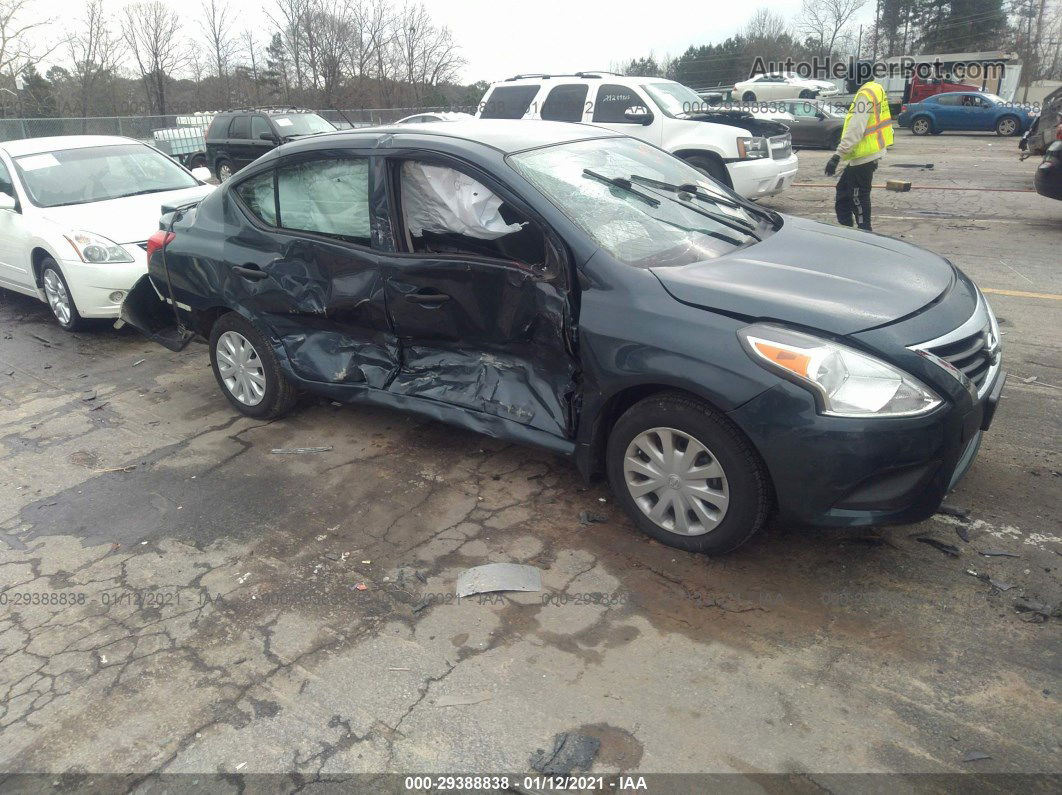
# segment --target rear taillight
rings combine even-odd
[[[163,230],[159,230],[150,236],[147,241],[146,252],[149,264],[153,255],[158,250],[160,250],[170,243],[175,237],[174,233]]]
[[[907,111],[907,107],[909,107],[905,104],[902,104],[900,108],[901,113],[903,113]]]

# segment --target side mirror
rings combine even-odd
[[[259,134],[259,139],[268,141],[272,143],[277,143],[278,141],[276,136],[269,132],[264,132]]]
[[[647,125],[651,124],[654,118],[653,114],[644,106],[633,106],[626,109],[624,113],[625,121]]]
[[[208,167],[200,166],[191,170],[191,175],[201,182],[205,182],[209,181],[212,175]]]
[[[0,210],[15,210],[17,203],[15,198],[9,194],[5,193],[0,193]]]

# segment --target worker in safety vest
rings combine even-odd
[[[833,176],[842,160],[845,166],[836,186],[835,210],[838,221],[847,226],[855,225],[867,231],[871,231],[871,208],[870,197],[873,175],[879,161],[893,142],[893,123],[885,90],[879,83],[872,79],[860,87],[847,112],[837,150],[827,163],[825,170],[826,176]]]

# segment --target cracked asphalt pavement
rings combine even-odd
[[[1013,606],[1019,598],[1053,607],[1062,602],[1059,429],[1062,425],[1061,204],[1029,193],[1035,162],[1018,162],[1015,139],[955,134],[920,140],[902,132],[876,182],[899,177],[930,187],[980,187],[983,191],[874,192],[876,228],[946,254],[985,288],[1001,320],[1010,377],[999,412],[973,469],[948,500],[969,515],[940,515],[918,525],[843,533],[775,524],[734,555],[714,560],[669,549],[638,534],[601,483],[585,487],[570,464],[552,455],[380,408],[342,407],[309,398],[287,419],[267,423],[236,417],[217,389],[201,344],[175,354],[107,325],[70,336],[51,323],[46,305],[0,291],[0,770],[4,773],[122,773],[130,786],[169,773],[222,773],[234,789],[246,773],[281,773],[300,785],[334,775],[397,772],[529,772],[529,757],[560,732],[576,731],[601,740],[592,772],[782,774],[812,776],[843,773],[1059,773],[1059,620]],[[543,592],[454,598],[456,578],[467,567],[503,560],[541,568]],[[768,205],[825,221],[833,214],[831,189],[796,186]],[[821,185],[826,152],[803,152],[799,182]],[[915,540],[921,534],[958,546],[959,558]],[[280,455],[273,449],[329,446],[322,452]],[[602,515],[604,522],[580,523],[584,511]],[[930,163],[934,170],[903,168],[900,163]],[[973,750],[990,758],[963,762]]]

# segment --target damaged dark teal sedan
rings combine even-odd
[[[849,526],[918,521],[931,514],[973,461],[1004,384],[997,321],[980,291],[943,257],[887,237],[785,217],[748,202],[682,162],[648,144],[604,130],[568,124],[479,120],[338,132],[288,144],[264,156],[196,205],[172,208],[149,243],[149,272],[124,301],[122,319],[176,350],[197,336],[207,340],[215,375],[232,407],[249,417],[278,417],[293,407],[300,392],[393,407],[571,456],[584,478],[606,473],[616,497],[643,531],[679,549],[723,553],[746,541],[774,513],[787,522]]]

